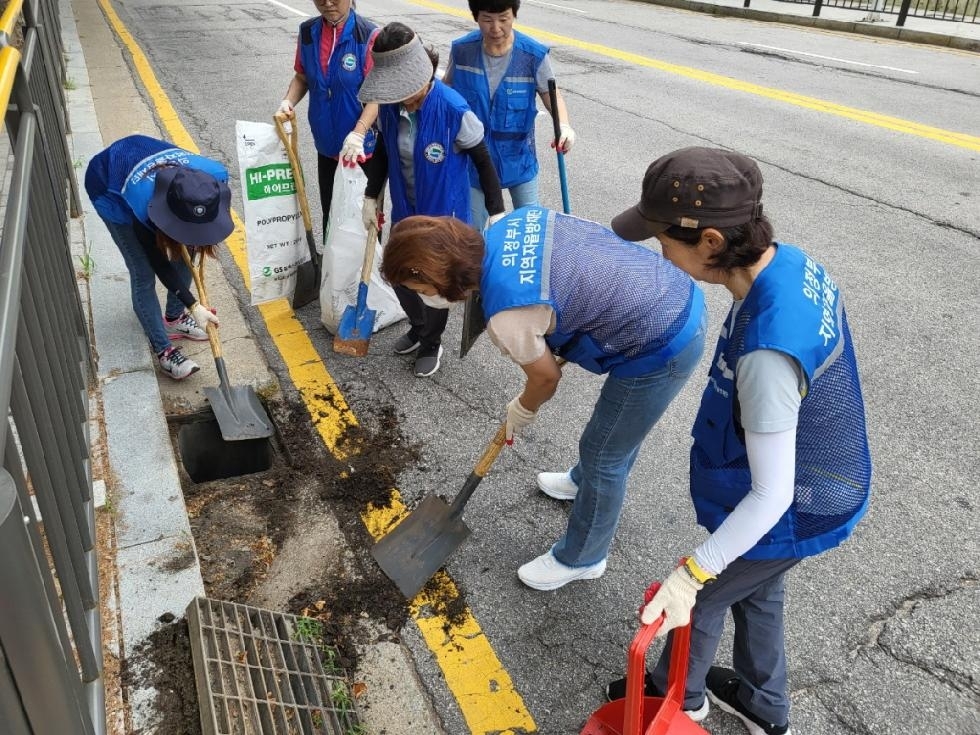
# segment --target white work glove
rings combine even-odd
[[[560,135],[558,140],[552,142],[551,147],[555,149],[557,144],[557,149],[564,153],[568,153],[571,149],[576,139],[575,133],[571,126],[567,123],[560,123],[559,128]]]
[[[287,119],[291,119],[295,116],[293,104],[287,99],[283,99],[280,104],[276,112]]]
[[[506,211],[495,214],[489,215],[486,224],[485,229],[487,229],[505,217]]]
[[[695,580],[683,563],[670,574],[650,601],[642,608],[640,618],[643,625],[649,625],[658,619],[665,612],[665,620],[654,637],[661,637],[674,628],[682,627],[690,622],[691,612],[695,604],[697,592],[701,590],[704,585]]]
[[[209,322],[219,327],[219,320],[215,313],[205,307],[199,302],[195,302],[189,310],[192,317],[202,329],[206,329],[206,326]]]
[[[523,406],[520,401],[518,396],[511,400],[507,405],[507,411],[505,435],[506,443],[509,445],[513,444],[513,437],[515,433],[534,422],[536,415],[536,411],[530,411]]]
[[[364,136],[352,130],[345,138],[339,155],[342,165],[349,168],[354,168],[357,164],[365,161],[366,157],[364,146]]]
[[[382,220],[379,215],[378,206],[378,202],[376,198],[365,197],[362,206],[362,221],[366,231],[370,231],[371,227],[376,227],[380,232],[382,224]]]

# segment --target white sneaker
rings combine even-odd
[[[537,474],[537,484],[542,493],[552,498],[559,500],[567,500],[572,501],[577,497],[578,487],[571,478],[570,472],[542,472]]]
[[[179,349],[171,346],[158,355],[158,361],[163,371],[171,377],[177,380],[181,380],[196,372],[200,369],[196,363],[183,355]]]
[[[544,591],[557,589],[572,581],[595,579],[602,576],[606,568],[606,559],[595,564],[582,567],[571,567],[563,564],[556,559],[550,549],[548,552],[521,566],[518,570],[518,576],[524,584],[534,589]]]
[[[185,311],[181,316],[174,320],[170,320],[164,317],[164,322],[168,339],[186,339],[194,341],[207,341],[208,337],[207,332],[199,326],[195,319],[190,314]]]

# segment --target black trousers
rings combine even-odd
[[[418,339],[421,345],[421,351],[425,351],[426,347],[435,347],[441,343],[441,337],[447,325],[449,310],[432,308],[425,305],[417,293],[402,285],[396,285],[394,289],[400,304],[408,317],[411,325],[411,331]]]

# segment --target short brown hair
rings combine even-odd
[[[452,301],[463,300],[469,291],[479,287],[484,250],[484,241],[480,232],[454,217],[437,217],[418,215],[408,217],[393,226],[385,248],[380,273],[391,285],[399,285],[411,280],[434,286],[439,294]]]

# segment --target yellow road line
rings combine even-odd
[[[435,579],[437,592],[430,597],[423,592],[411,602],[410,611],[441,669],[471,733],[478,735],[512,735],[537,732],[535,723],[513,683],[472,613],[467,608],[449,617],[447,607],[459,598],[459,591],[449,576],[440,572]],[[284,298],[258,306],[273,341],[308,409],[318,432],[331,453],[341,460],[346,455],[338,443],[348,427],[356,425],[357,421],[340,391],[327,371],[310,338]],[[198,148],[179,118],[145,56],[107,0],[98,1],[115,32],[132,56],[135,67],[154,104],[170,140],[187,150],[198,152]],[[397,490],[393,488],[390,504],[382,507],[370,506],[362,512],[362,519],[373,538],[379,538],[408,513]],[[243,222],[233,211],[235,230],[226,242],[248,288],[249,282]]]
[[[974,151],[980,151],[980,137],[946,130],[914,122],[787,91],[763,86],[690,67],[670,63],[603,45],[583,41],[536,28],[515,24],[515,27],[539,39],[612,58],[642,67],[650,68],[713,85],[773,100],[870,125],[940,142]],[[458,17],[473,19],[469,12],[428,0],[405,0],[406,2]]]

